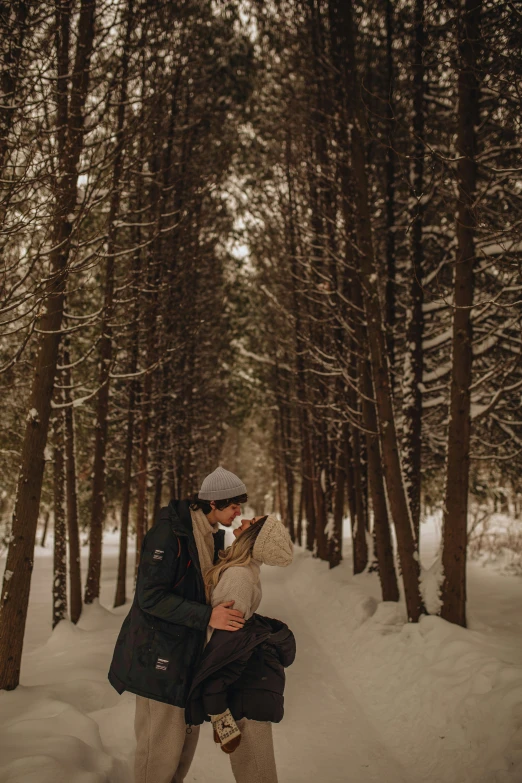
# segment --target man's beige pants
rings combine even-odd
[[[199,726],[193,727],[187,732],[184,709],[142,697],[136,696],[135,731],[137,743],[135,761],[135,783],[183,783],[188,772],[194,756],[199,735]]]
[[[260,722],[243,718],[236,723],[241,732],[241,741],[239,746],[230,756],[231,765],[236,783],[278,783],[272,735],[272,724],[268,722]]]

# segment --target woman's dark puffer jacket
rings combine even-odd
[[[207,646],[194,677],[187,701],[186,720],[189,725],[198,725],[209,719],[209,715],[220,714],[229,708],[236,721],[245,718],[260,721],[281,722],[284,712],[285,668],[291,665],[295,657],[296,648],[294,636],[286,624],[280,621],[254,614],[241,630],[234,632],[215,630]]]

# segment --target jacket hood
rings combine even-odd
[[[161,514],[165,513],[166,518],[170,521],[173,532],[177,535],[189,535],[192,531],[192,523],[190,515],[190,507],[188,501],[171,500],[167,508],[163,508]]]

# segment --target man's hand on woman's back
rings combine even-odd
[[[231,608],[235,602],[229,601],[218,605],[213,610],[210,618],[209,625],[214,629],[232,631],[236,631],[242,628],[245,622],[243,614],[239,611]]]

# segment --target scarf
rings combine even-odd
[[[195,541],[200,563],[201,571],[204,578],[208,570],[213,566],[214,552],[214,543],[213,534],[217,532],[219,528],[219,523],[211,524],[201,509],[196,511],[190,510]]]

